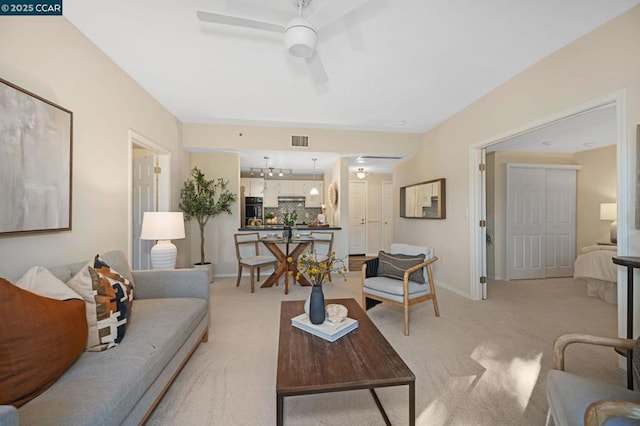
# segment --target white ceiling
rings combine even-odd
[[[487,152],[502,151],[573,153],[616,144],[616,109],[614,104],[587,112],[581,114],[514,137],[500,143],[492,145],[486,149]]]
[[[285,51],[280,34],[199,22],[195,10],[222,11],[225,2],[216,0],[65,0],[63,15],[183,123],[217,123],[406,132],[425,132],[539,60],[637,4],[640,0],[496,0],[488,1],[466,0],[372,0],[320,31],[317,51],[330,78],[328,85],[315,85],[303,60],[291,57]],[[243,0],[247,3],[278,9],[295,15],[294,0]],[[311,8],[321,9],[333,0],[312,0]],[[252,156],[264,162],[259,152]]]

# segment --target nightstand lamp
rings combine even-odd
[[[174,269],[176,264],[177,248],[170,240],[185,238],[184,216],[182,212],[144,212],[142,228],[140,239],[145,240],[158,240],[151,250],[151,261],[153,269]]]
[[[617,203],[600,203],[600,219],[605,220],[612,221],[610,231],[610,239],[611,243],[617,243]]]

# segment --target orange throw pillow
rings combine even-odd
[[[84,301],[75,299],[62,301],[40,296],[15,286],[4,279],[0,279],[0,405],[12,405],[20,407],[46,390],[71,366],[85,349],[88,332]]]

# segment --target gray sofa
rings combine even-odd
[[[39,396],[18,409],[11,406],[0,406],[0,425],[132,425],[142,423],[149,415],[200,342],[206,342],[208,338],[209,312],[209,286],[206,271],[191,269],[145,271],[131,271],[125,256],[120,250],[101,255],[107,264],[134,282],[134,302],[130,320],[125,337],[117,347],[101,352],[84,352],[56,383]],[[50,268],[50,272],[66,283],[86,262],[80,262],[60,267]]]

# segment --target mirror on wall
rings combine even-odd
[[[445,178],[433,180],[406,186],[400,188],[400,217],[409,218],[434,219],[445,219],[446,215],[445,188]]]

